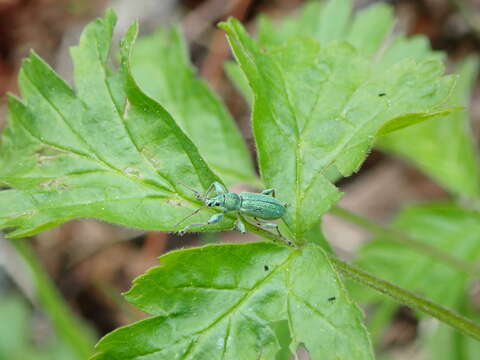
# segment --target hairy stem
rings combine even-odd
[[[480,276],[480,270],[475,266],[424,242],[417,240],[406,234],[389,227],[381,225],[373,221],[358,215],[338,206],[333,206],[330,212],[334,215],[339,217],[349,222],[367,230],[376,235],[382,236],[421,252],[435,259],[448,265],[457,270],[467,274],[467,275],[476,277]]]
[[[72,313],[59,292],[38,260],[30,247],[27,239],[9,239],[10,242],[25,262],[29,269],[37,300],[50,319],[57,334],[67,344],[78,359],[85,359],[90,356],[93,348],[94,340],[93,334],[89,332],[84,324]],[[8,241],[4,239],[0,237],[0,241]]]
[[[480,326],[468,319],[442,306],[382,279],[376,277],[356,267],[344,262],[333,256],[329,256],[331,261],[339,272],[352,279],[375,290],[392,298],[398,302],[419,310],[434,317],[473,338],[480,341]]]
[[[409,291],[380,278],[378,278],[364,271],[337,258],[335,255],[327,254],[330,260],[335,267],[337,271],[379,292],[392,298],[399,303],[412,307],[429,315],[480,341],[480,326],[470,320],[455,312]],[[275,234],[271,233],[252,224],[246,223],[247,229],[253,233],[281,244],[286,244],[285,241]]]

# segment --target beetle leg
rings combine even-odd
[[[269,188],[271,189],[266,189],[261,192],[261,194],[266,195],[271,195],[272,197],[276,197],[275,194],[275,189],[273,188]]]
[[[256,221],[257,226],[267,230],[275,230],[279,237],[289,245],[291,246],[292,244],[293,243],[282,235],[277,224],[275,223],[262,222],[257,219],[256,218],[257,223]]]
[[[217,223],[223,219],[224,215],[223,213],[218,213],[213,215],[212,215],[210,219],[206,222],[202,223],[195,223],[187,225],[187,226],[178,232],[180,236],[181,235],[184,235],[190,228],[208,225],[212,224]]]
[[[246,233],[246,229],[245,225],[238,214],[237,215],[237,219],[236,226],[237,230],[244,234]]]
[[[283,237],[280,232],[277,224],[273,223],[261,222],[257,222],[257,225],[265,229],[270,230],[275,230],[279,236]]]
[[[209,195],[214,189],[217,194],[223,194],[228,192],[228,190],[220,183],[216,181],[210,185],[204,195],[204,198],[208,198]]]
[[[214,191],[215,186],[214,188],[214,183],[212,183],[207,190],[204,195],[205,198],[208,198],[208,196],[212,191],[213,189]]]
[[[225,187],[225,186],[220,183],[216,181],[212,184],[212,185],[217,193],[218,194],[223,194],[228,193],[228,191]]]

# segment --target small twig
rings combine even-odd
[[[389,239],[419,251],[433,258],[450,266],[455,269],[467,274],[467,275],[477,277],[480,275],[480,271],[477,267],[454,256],[422,241],[417,240],[406,234],[389,227],[381,225],[373,221],[358,215],[338,206],[333,206],[330,213],[371,232],[372,233],[380,236],[384,236]]]
[[[86,327],[73,313],[41,264],[36,257],[29,245],[29,239],[17,239],[5,240],[0,236],[0,241],[7,241],[13,246],[24,261],[29,273],[34,290],[35,299],[48,316],[58,336],[62,338],[71,348],[78,359],[84,359],[91,355],[93,347],[93,334],[90,334]]]
[[[336,255],[326,254],[336,269],[339,272],[382,294],[390,297],[394,300],[423,312],[445,323],[471,337],[480,340],[480,326],[472,321],[453,311],[387,281],[376,277],[364,271],[337,258]],[[277,235],[251,225],[247,228],[252,232],[278,242],[283,241]]]
[[[471,337],[480,341],[480,326],[472,321],[453,311],[404,289],[385,280],[376,277],[360,269],[342,261],[331,255],[330,260],[334,265],[338,271],[356,281],[392,298],[398,302],[409,306],[432,316]]]

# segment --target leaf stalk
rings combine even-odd
[[[41,264],[36,257],[28,242],[30,239],[12,239],[6,240],[0,236],[0,241],[8,241],[15,249],[22,258],[30,271],[35,291],[36,298],[41,307],[49,317],[57,334],[69,347],[77,359],[85,359],[89,357],[93,349],[94,341],[94,336],[78,318],[73,314]]]
[[[464,261],[442,250],[414,238],[409,235],[399,231],[390,227],[384,226],[364,217],[360,216],[336,205],[331,208],[330,213],[360,227],[378,236],[383,236],[396,242],[418,251],[429,256],[434,259],[444,263],[455,269],[473,277],[480,277],[480,270],[474,265]]]
[[[465,334],[475,339],[480,341],[480,326],[467,318],[441,305],[435,303],[410,291],[400,287],[383,279],[377,277],[339,259],[335,255],[327,254],[327,255],[337,271],[350,278],[382,294],[390,297],[397,302],[411,307],[427,314],[447,324]],[[247,229],[251,232],[279,243],[286,244],[280,237],[263,229],[259,228],[252,224],[247,224]]]
[[[471,337],[480,341],[480,326],[467,318],[447,308],[433,302],[416,294],[387,281],[376,277],[350,264],[344,262],[333,256],[330,256],[330,260],[338,271],[348,277],[379,292],[392,298],[398,302],[409,306],[432,316]]]

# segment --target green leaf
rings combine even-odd
[[[367,56],[371,56],[376,55],[377,50],[379,50],[387,35],[393,26],[393,11],[391,6],[383,3],[377,3],[358,12],[354,18],[352,25],[347,36],[347,40],[358,49],[361,54]],[[335,2],[334,0],[330,2]]]
[[[327,179],[326,172],[333,166],[344,176],[348,176],[359,168],[373,144],[376,134],[385,123],[398,118],[403,119],[410,114],[425,116],[443,110],[442,105],[454,84],[454,77],[443,77],[443,65],[437,60],[414,61],[405,60],[381,72],[376,71],[375,66],[346,42],[335,42],[322,46],[310,39],[296,38],[284,45],[269,49],[262,48],[250,37],[236,20],[232,19],[220,26],[226,30],[232,49],[254,92],[253,125],[262,177],[268,187],[275,187],[279,198],[290,203],[285,219],[288,228],[296,239],[300,239],[318,220],[340,196],[339,190]],[[382,92],[389,96],[379,96]]]
[[[351,0],[331,0],[324,3],[317,1],[309,1],[300,10],[298,14],[282,18],[281,21],[271,19],[262,15],[258,16],[257,24],[259,45],[263,48],[273,48],[299,36],[311,38],[323,45],[333,41],[346,40],[354,46],[359,53],[375,62],[375,69],[382,72],[399,62],[406,59],[424,60],[431,59],[443,60],[444,56],[442,52],[435,52],[431,50],[428,38],[418,35],[409,38],[397,33],[392,35],[391,30],[394,23],[392,7],[384,3],[376,3],[357,12],[353,12],[353,5]],[[253,99],[250,88],[245,85],[245,76],[241,77],[238,70],[234,70],[232,63],[226,63],[225,67],[227,74],[235,85],[249,102]],[[417,117],[417,121],[412,121],[414,123],[428,118]]]
[[[42,333],[39,339],[38,326],[34,320],[38,320],[38,314],[34,313],[29,305],[21,298],[16,295],[10,294],[7,295],[3,294],[0,298],[0,317],[2,320],[0,323],[0,358],[12,360],[62,360],[85,359],[85,355],[80,357],[64,344],[58,341],[57,336],[49,334],[48,338]]]
[[[471,88],[476,76],[478,66],[476,58],[470,58],[461,66],[460,73],[462,77],[459,85],[449,102],[451,107],[427,114],[408,113],[385,123],[376,136],[380,136],[409,126],[404,131],[379,139],[378,145],[382,150],[401,156],[414,164],[437,181],[451,192],[469,197],[478,197],[480,190],[480,173],[473,138],[469,126],[467,113],[458,111],[458,105],[468,106]],[[390,39],[386,40],[393,23],[391,8],[385,4],[375,4],[351,16],[352,3],[348,0],[331,1],[322,7],[319,1],[306,4],[298,15],[287,17],[277,24],[265,17],[258,17],[258,34],[259,42],[263,48],[273,48],[297,36],[308,36],[323,44],[335,40],[347,39],[359,52],[376,62],[375,69],[379,72],[383,72],[407,58],[419,61],[430,60],[441,60],[445,57],[443,53],[431,50],[427,37],[417,35],[409,38],[402,35],[390,35]],[[229,76],[247,99],[252,99],[251,90],[245,86],[243,80],[230,64],[227,69]],[[346,18],[351,25],[343,25]],[[389,93],[382,91],[386,99]],[[409,127],[420,122],[424,123],[413,127]],[[445,142],[446,146],[437,146]],[[412,150],[412,142],[416,146]],[[324,20],[318,22],[319,17]]]
[[[293,38],[304,34],[313,35],[316,31],[319,24],[318,17],[321,6],[320,2],[315,2],[311,1],[306,3],[295,16],[282,17],[280,21],[275,21],[266,16],[267,15],[260,14],[257,19],[257,31],[259,44],[263,47],[271,47],[280,45]]]
[[[427,254],[419,252],[382,236],[375,239],[361,248],[357,255],[356,264],[375,275],[416,292],[432,300],[466,315],[464,305],[467,300],[470,286],[470,278],[464,273],[460,272],[445,264],[437,261]],[[477,212],[472,212],[451,204],[434,204],[411,207],[401,212],[394,223],[394,228],[420,241],[424,241],[467,262],[473,263],[477,261],[480,255],[480,218]],[[376,311],[383,313],[381,322],[376,324],[376,333],[381,333],[392,316],[395,309],[387,299],[362,287],[355,286],[352,293],[354,297],[364,303],[375,304]],[[452,331],[446,331],[451,336],[458,336]]]
[[[382,136],[424,121],[428,119],[437,118],[451,114],[453,110],[463,110],[459,107],[457,108],[450,108],[443,110],[426,114],[424,113],[415,114],[413,113],[409,113],[393,119],[385,123],[378,131],[376,135],[378,136]]]
[[[25,264],[23,271],[24,275],[29,281],[36,300],[48,317],[54,330],[71,353],[71,358],[80,359],[84,359],[92,354],[92,347],[94,343],[94,338],[92,330],[75,315],[70,309],[50,278],[47,272],[38,260],[30,247],[27,239],[13,239],[10,243],[16,250]],[[5,240],[0,238],[0,242]]]
[[[434,335],[424,339],[423,340],[430,354],[430,359],[441,360],[473,360],[477,359],[480,352],[480,342],[462,334],[449,327],[435,324]],[[460,301],[459,305],[462,309],[462,311],[468,318],[480,323],[480,317],[477,309],[473,309],[472,305],[468,303],[468,299],[463,299],[463,305]]]
[[[469,197],[480,197],[480,174],[477,155],[471,130],[468,111],[454,111],[441,118],[431,120],[392,134],[380,139],[378,144],[381,149],[400,156],[412,163],[429,175],[452,193]],[[459,104],[468,108],[473,86],[477,77],[479,63],[477,57],[470,57],[459,66],[460,79],[449,103],[453,105]]]
[[[160,29],[153,35],[141,38],[137,43],[132,58],[132,68],[134,75],[140,86],[149,95],[162,104],[197,146],[201,154],[213,170],[229,184],[244,182],[251,183],[258,186],[258,181],[255,175],[249,152],[233,119],[224,105],[202,80],[198,79],[190,62],[187,47],[179,29]]]
[[[459,272],[446,264],[436,261],[428,255],[389,240],[380,236],[361,248],[357,256],[356,263],[364,269],[380,276],[401,286],[406,286],[411,289],[421,291],[423,295],[446,306],[455,307],[459,296],[464,296],[468,277],[465,273]],[[456,205],[450,204],[429,204],[407,208],[402,211],[395,220],[393,224],[394,228],[420,241],[424,241],[440,249],[468,262],[475,262],[480,255],[480,218],[478,213],[463,209]]]
[[[23,63],[19,77],[22,100],[13,96],[9,97],[9,127],[4,131],[0,153],[0,181],[12,188],[0,192],[0,228],[16,228],[10,236],[26,236],[78,217],[92,217],[119,224],[153,230],[178,230],[176,223],[198,206],[192,193],[177,181],[201,191],[218,179],[205,163],[195,146],[176,124],[167,111],[138,88],[130,72],[129,58],[138,27],[132,26],[121,44],[122,64],[117,72],[108,65],[111,37],[116,18],[110,10],[103,19],[98,19],[87,26],[81,37],[80,44],[71,51],[74,60],[76,92],[71,89],[55,72],[34,53]],[[220,224],[208,228],[212,230],[232,227],[232,222],[227,219]],[[207,210],[198,214],[196,220],[206,220],[212,213]]]
[[[354,14],[352,0],[331,0],[323,3],[319,1],[310,1],[305,4],[296,15],[284,17],[279,21],[274,21],[263,15],[259,16],[257,23],[259,44],[263,47],[275,47],[299,36],[310,37],[321,44],[326,44],[332,41],[345,40],[356,47],[362,55],[369,57],[376,55],[386,38],[394,23],[392,6],[382,3],[376,3]]]
[[[430,59],[445,60],[445,54],[441,52],[432,50],[428,38],[422,35],[416,35],[408,38],[403,35],[398,35],[386,44],[385,50],[379,54],[378,65],[378,69],[383,70],[406,58],[414,59],[418,61]]]
[[[287,323],[291,340],[290,350],[295,351],[299,345],[306,347],[312,359],[373,359],[368,336],[362,324],[362,314],[349,298],[339,278],[321,249],[313,244],[300,249],[280,247],[271,243],[251,243],[239,245],[211,245],[198,249],[175,251],[160,257],[162,266],[150,270],[144,275],[135,280],[133,288],[126,294],[126,298],[133,304],[154,317],[117,330],[103,338],[97,346],[98,353],[92,358],[96,360],[145,359],[232,359],[239,360],[276,359],[276,353],[285,351],[278,339],[285,337],[283,324]]]
[[[352,8],[352,4],[351,0],[336,0],[323,3],[319,1],[309,1],[299,10],[298,14],[282,18],[281,21],[274,21],[263,15],[259,16],[257,22],[259,44],[263,47],[266,46],[270,47],[280,45],[285,42],[299,36],[309,36],[321,43],[325,43],[334,40],[339,40],[346,39],[349,33],[349,23],[351,19]]]
[[[224,69],[226,73],[229,78],[240,93],[250,105],[253,103],[253,95],[247,79],[245,75],[242,71],[238,64],[233,61],[226,61],[224,64]]]
[[[0,323],[0,357],[6,359],[9,354],[13,354],[22,349],[28,342],[29,317],[27,305],[22,299],[12,295],[8,296],[3,295],[0,299],[0,315],[2,319]]]

